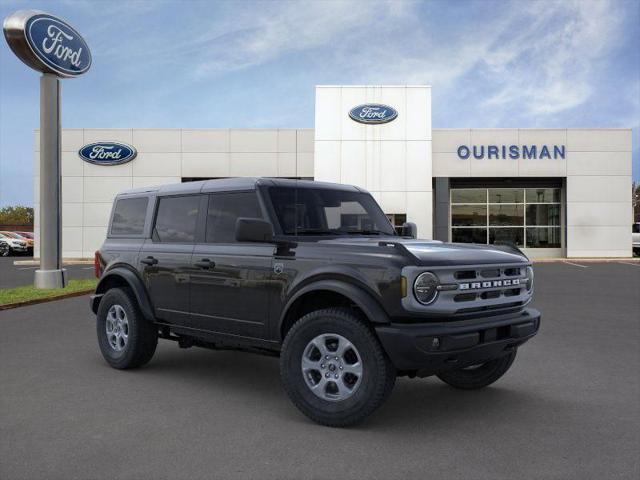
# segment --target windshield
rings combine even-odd
[[[388,235],[396,235],[389,221],[373,198],[367,193],[348,191],[335,189],[282,187],[271,187],[268,192],[279,223],[285,235]]]

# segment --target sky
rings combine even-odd
[[[169,128],[313,128],[315,84],[431,84],[433,128],[496,127],[614,127],[633,128],[633,177],[640,182],[640,0],[448,1],[404,2],[353,1],[290,2],[262,1],[59,0],[39,1],[0,0],[1,19],[20,9],[39,9],[64,18],[81,33],[91,48],[94,64],[85,76],[63,81],[62,125],[66,128],[164,127]],[[21,63],[0,39],[0,205],[33,204],[33,132],[39,121],[39,74]]]

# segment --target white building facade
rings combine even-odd
[[[632,187],[631,129],[433,129],[431,123],[431,88],[427,86],[320,86],[316,88],[315,129],[64,129],[62,135],[62,255],[67,258],[91,258],[105,237],[112,202],[117,192],[128,188],[202,179],[242,176],[261,176],[310,179],[358,185],[370,191],[396,226],[408,220],[417,224],[419,238],[482,243],[510,242],[520,246],[530,257],[631,257]],[[121,142],[134,147],[138,155],[130,162],[117,165],[97,165],[83,160],[78,153],[85,145],[101,142]],[[36,131],[34,154],[35,257],[39,248],[39,139]],[[373,108],[375,115],[387,115],[383,123],[367,124],[349,114],[357,107]]]

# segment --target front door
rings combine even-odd
[[[152,239],[146,241],[140,253],[140,266],[154,310],[155,315],[160,321],[180,325],[188,324],[189,317],[189,301],[191,262],[196,234],[199,206],[202,196],[198,195],[159,197]]]
[[[205,242],[196,245],[192,255],[193,273],[191,277],[191,323],[193,327],[233,336],[253,338],[266,338],[268,325],[269,299],[274,290],[272,283],[272,262],[275,249],[274,244],[250,243],[239,243],[235,241],[235,225],[238,217],[263,218],[255,191],[241,192],[215,193],[209,196],[206,219]]]

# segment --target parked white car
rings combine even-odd
[[[633,251],[635,255],[640,255],[640,222],[637,222],[632,225],[632,241]]]
[[[5,253],[5,250],[1,251],[4,253],[3,257],[11,253],[17,252],[24,253],[28,251],[27,243],[25,240],[17,238],[13,238],[5,234],[0,233],[0,240],[6,243],[9,247],[9,251]]]

